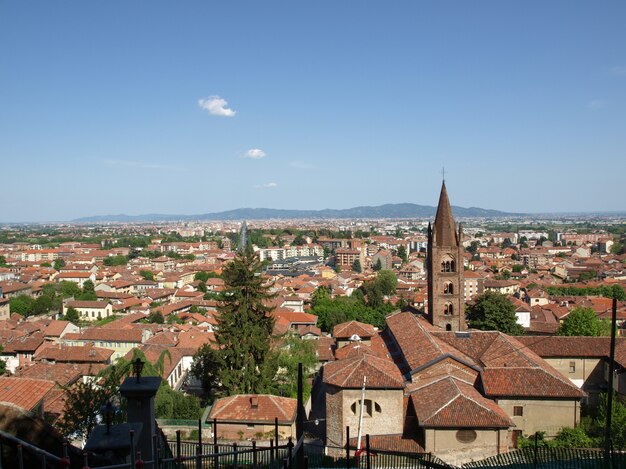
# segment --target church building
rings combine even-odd
[[[428,226],[427,268],[428,280],[428,311],[430,322],[435,326],[448,331],[462,331],[467,328],[464,310],[463,257],[462,234],[462,228],[460,223],[457,231],[444,180],[441,190],[434,224]]]
[[[495,331],[468,330],[464,313],[462,228],[454,223],[445,183],[441,190],[435,221],[428,229],[428,278],[429,300],[426,317],[407,311],[398,311],[386,316],[386,326],[364,341],[358,341],[333,348],[333,358],[321,369],[326,422],[326,446],[329,453],[345,454],[346,445],[356,448],[360,445],[358,435],[370,434],[371,449],[431,453],[448,463],[458,465],[506,452],[515,447],[519,437],[541,431],[551,438],[563,427],[576,427],[580,421],[580,400],[586,396],[578,387],[514,337]],[[346,325],[337,325],[337,331],[345,329]],[[340,344],[342,337],[339,333],[335,340]]]

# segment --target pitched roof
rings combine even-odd
[[[419,425],[426,427],[446,427],[461,428],[465,427],[478,428],[506,428],[514,426],[513,422],[496,403],[484,397],[472,386],[464,382],[449,376],[444,376],[443,378],[427,383],[410,394],[410,398],[418,418]]]
[[[361,338],[369,338],[375,335],[376,333],[374,326],[353,320],[348,322],[343,323],[336,325],[333,329],[332,336],[339,339],[349,338],[356,334]]]
[[[550,336],[527,336],[517,338],[518,341],[541,357],[596,357],[600,358],[609,356],[610,348],[610,337]],[[626,344],[626,338],[618,338],[617,341]]]
[[[363,386],[363,377],[367,377],[366,388],[401,389],[404,384],[404,380],[396,365],[390,360],[377,357],[368,353],[364,353],[359,356],[327,363],[324,369],[324,383],[345,388],[359,388]]]
[[[284,424],[290,424],[295,421],[297,404],[297,400],[290,398],[264,394],[244,394],[242,395],[236,395],[218,399],[214,404],[209,415],[209,419],[217,419],[218,421],[237,422],[273,423],[278,417],[278,422]]]
[[[492,397],[507,397],[514,396],[554,398],[565,398],[580,399],[586,394],[565,378],[556,373],[550,373],[543,368],[513,367],[485,368],[481,374],[485,395]]]
[[[0,402],[6,402],[11,403],[26,410],[32,410],[56,384],[52,381],[37,379],[14,377],[0,377]]]

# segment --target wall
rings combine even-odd
[[[327,386],[326,403],[327,433],[328,445],[343,446],[346,442],[345,438],[346,426],[350,426],[350,438],[357,438],[358,431],[361,393],[361,389],[339,389],[331,385]],[[403,430],[403,391],[399,389],[390,390],[372,389],[366,389],[365,400],[372,400],[372,417],[368,417],[364,412],[362,435],[368,434],[373,435],[401,434]],[[380,412],[376,412],[374,404],[379,404]],[[351,405],[356,402],[357,403],[354,414]]]
[[[521,430],[524,436],[531,435],[538,431],[546,432],[546,437],[554,437],[559,430],[563,427],[575,427],[580,421],[580,403],[576,400],[562,400],[554,399],[550,400],[518,399],[499,399],[495,401],[503,409],[516,425],[515,430]],[[523,416],[514,416],[514,406],[521,406],[523,410]]]
[[[476,438],[473,442],[463,443],[457,439],[457,433],[460,429],[425,429],[425,451],[432,453],[446,462],[453,465],[460,465],[475,460],[479,460],[508,451],[507,438],[507,430],[490,429],[480,430],[475,430],[476,434]]]

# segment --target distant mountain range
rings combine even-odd
[[[121,214],[117,215],[92,216],[79,218],[71,221],[77,223],[130,222],[187,221],[219,221],[285,219],[360,219],[403,218],[425,218],[434,217],[437,207],[406,203],[400,204],[387,204],[379,206],[363,206],[346,209],[298,210],[259,208],[243,208],[220,212],[195,215],[156,214],[130,215]],[[452,206],[453,215],[460,218],[492,218],[527,215],[520,213],[511,213],[474,207],[467,208]]]

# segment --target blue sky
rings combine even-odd
[[[452,204],[521,212],[625,210],[626,138],[626,2],[530,1],[454,1],[180,2],[112,1],[4,1],[0,6],[0,222],[69,220],[81,216],[117,213],[204,213],[243,207],[322,209],[404,202],[436,205],[443,167]]]

